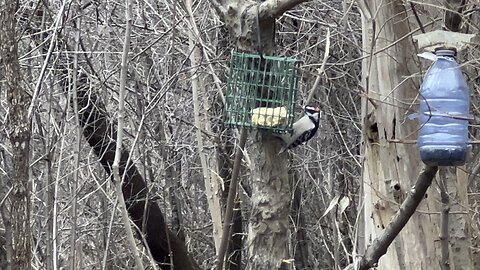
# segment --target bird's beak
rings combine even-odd
[[[319,107],[315,107],[315,111],[318,112],[322,111],[321,110]]]

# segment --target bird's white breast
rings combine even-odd
[[[298,137],[306,131],[314,128],[315,126],[314,124],[307,115],[305,115],[299,120],[293,124],[293,134],[290,135],[289,133],[285,134],[282,135],[282,139],[288,144],[290,144],[294,142]]]

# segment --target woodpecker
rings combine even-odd
[[[320,110],[318,107],[308,106],[303,107],[305,115],[293,124],[293,133],[289,133],[280,135],[279,136],[287,144],[280,150],[279,154],[289,149],[291,149],[306,142],[312,138],[318,130],[320,117]]]

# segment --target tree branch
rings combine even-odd
[[[72,173],[73,179],[73,187],[71,215],[72,217],[72,227],[70,233],[70,242],[69,267],[70,270],[76,269],[76,256],[77,226],[77,210],[78,194],[77,194],[79,179],[78,174],[80,163],[79,164],[82,132],[79,121],[77,97],[78,79],[77,81],[79,66],[79,54],[77,53],[79,50],[80,37],[81,33],[80,28],[82,24],[82,11],[80,8],[81,0],[77,1],[76,9],[78,14],[76,26],[74,29],[74,47],[76,52],[73,56],[72,85],[72,103],[75,119],[75,133],[74,156],[74,169]],[[57,269],[55,264],[55,269]]]
[[[312,100],[317,88],[319,83],[320,83],[321,77],[324,72],[326,63],[328,59],[330,52],[330,30],[331,29],[327,28],[326,40],[325,45],[325,50],[322,64],[321,65],[320,69],[318,69],[318,74],[314,83],[304,104],[304,105],[308,105],[311,101]]]
[[[225,5],[224,0],[209,0],[210,3],[216,11],[219,16],[223,17],[226,13]]]
[[[466,3],[466,0],[445,0],[445,6],[447,9],[445,12],[444,17],[444,21],[446,29],[451,31],[458,32],[459,32],[461,26],[462,18],[462,13]]]
[[[127,235],[128,245],[135,260],[135,267],[139,270],[145,269],[139,253],[137,249],[135,240],[128,215],[126,205],[122,191],[122,185],[123,179],[120,175],[119,169],[120,165],[120,160],[122,153],[122,149],[124,118],[124,109],[126,86],[128,67],[128,57],[130,44],[132,23],[133,23],[132,13],[133,7],[133,0],[126,0],[126,25],[121,64],[119,98],[118,97],[119,102],[117,115],[118,115],[117,129],[116,146],[114,160],[112,167],[115,189],[118,201],[118,207],[120,211]]]
[[[367,249],[365,254],[360,261],[360,270],[366,270],[376,266],[380,257],[386,253],[389,246],[404,227],[410,218],[415,212],[418,206],[424,197],[426,192],[437,172],[438,168],[437,166],[426,166],[420,174],[416,183],[408,197],[405,200],[396,214],[380,236],[376,238],[373,242]]]
[[[310,0],[266,0],[260,4],[259,11],[259,15],[261,20],[270,18],[272,19],[280,17],[282,14],[291,9],[292,9],[298,5],[308,1]]]
[[[229,190],[225,212],[225,216],[223,232],[220,247],[218,253],[218,259],[216,269],[218,270],[222,270],[226,252],[228,247],[227,245],[230,239],[230,228],[232,220],[234,203],[237,192],[237,188],[238,184],[240,165],[242,160],[243,154],[243,150],[245,146],[247,138],[248,131],[243,127],[239,139],[239,147],[236,152],[235,157],[232,174],[231,183],[230,182]]]
[[[194,36],[200,36],[198,28],[195,22],[193,11],[193,4],[192,0],[185,0],[185,4],[188,17],[187,19],[191,29],[188,33],[188,44],[190,52],[189,58],[192,66],[190,70],[191,76],[191,85],[193,100],[193,106],[195,126],[199,127],[195,131],[198,153],[203,174],[208,207],[212,221],[213,233],[213,237],[217,254],[220,245],[222,230],[222,226],[220,197],[218,194],[219,189],[219,184],[215,177],[212,177],[217,163],[215,159],[210,159],[209,156],[212,155],[212,151],[206,149],[207,143],[204,142],[201,130],[210,130],[209,118],[206,107],[209,107],[208,103],[208,99],[203,100],[204,113],[201,117],[199,92],[206,93],[203,77],[196,73],[200,72],[195,67],[202,66],[202,56],[201,49],[197,44]]]
[[[188,254],[185,244],[173,233],[168,228],[160,208],[155,201],[148,200],[148,186],[135,165],[131,160],[130,155],[128,151],[122,150],[119,165],[119,175],[126,175],[122,185],[122,192],[125,199],[126,207],[131,218],[138,228],[145,228],[144,235],[148,246],[154,259],[159,262],[161,269],[177,269],[196,270],[200,269],[194,260]],[[87,141],[94,151],[107,174],[111,175],[113,162],[115,157],[117,130],[116,124],[110,120],[104,104],[99,100],[98,96],[88,90],[90,84],[89,79],[85,74],[79,74],[78,102],[80,122],[83,129],[83,134]],[[170,257],[173,257],[173,266],[170,265]]]

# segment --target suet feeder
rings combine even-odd
[[[292,131],[292,125],[294,121],[294,111],[296,100],[299,77],[299,67],[300,61],[293,58],[287,57],[261,56],[263,55],[234,52],[231,59],[229,76],[227,84],[226,99],[225,124],[230,127],[238,127],[252,129],[262,129],[271,131],[277,133],[286,133]]]

